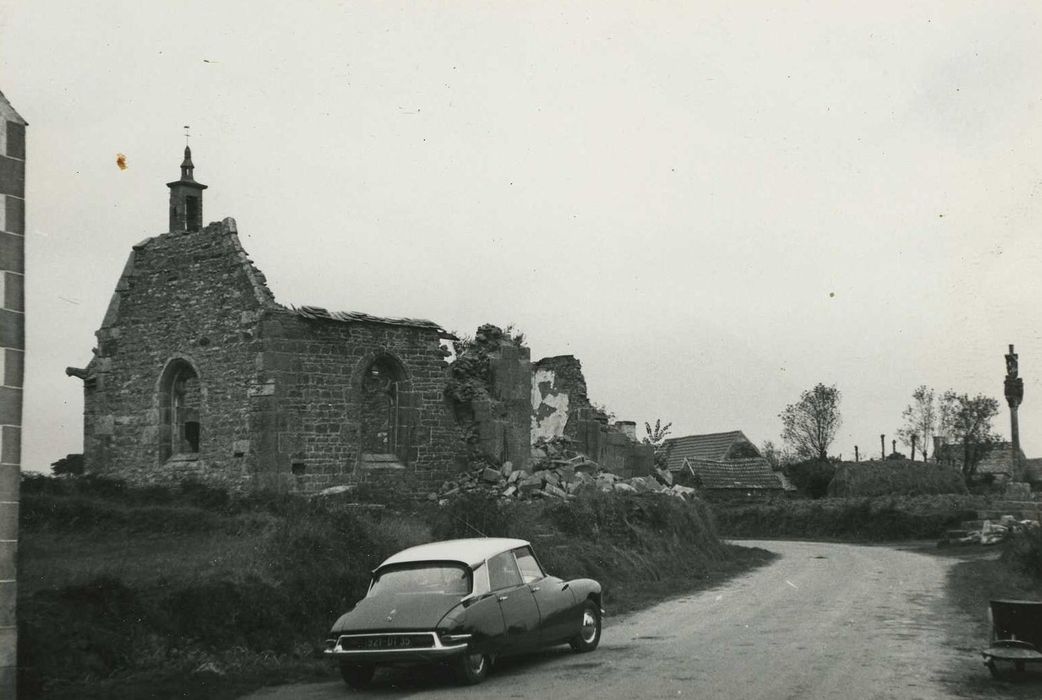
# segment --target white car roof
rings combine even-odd
[[[383,562],[380,567],[397,564],[427,561],[454,561],[463,563],[474,568],[489,558],[503,552],[530,545],[526,540],[506,538],[470,538],[435,542],[412,547],[395,554]]]

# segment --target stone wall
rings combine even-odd
[[[588,397],[586,383],[579,360],[570,354],[541,359],[533,365],[531,392],[531,442],[563,437],[571,440],[578,450],[588,455],[604,468],[627,477],[651,474],[654,464],[654,449],[636,441],[632,422],[624,421],[618,427],[609,424],[608,416],[593,406]]]
[[[463,442],[444,392],[448,370],[439,330],[378,323],[348,323],[331,320],[309,320],[291,312],[266,313],[261,326],[263,345],[257,361],[262,389],[250,396],[258,473],[271,485],[310,491],[341,483],[393,481],[396,492],[426,493],[463,466]],[[366,374],[375,363],[396,369],[400,373],[388,411],[397,419],[391,427],[394,439],[377,448],[363,444],[366,416],[364,389]]]
[[[510,462],[514,469],[525,469],[530,458],[531,384],[532,371],[529,350],[520,340],[494,325],[487,324],[478,328],[472,341],[457,344],[458,355],[451,369],[447,393],[453,402],[454,413],[468,444],[468,459],[498,465]]]
[[[226,219],[197,232],[158,235],[135,246],[130,255],[97,336],[95,355],[85,370],[68,370],[85,381],[84,457],[87,472],[115,475],[136,482],[173,482],[187,477],[234,487],[242,486],[255,475],[254,451],[243,448],[251,443],[251,396],[264,388],[255,358],[262,349],[257,327],[263,311],[279,308],[239,243],[234,220]],[[190,366],[198,376],[200,388],[199,422],[201,426],[199,453],[164,455],[160,445],[169,445],[170,407],[163,405],[163,376],[176,366]]]
[[[261,488],[311,491],[342,483],[393,481],[397,492],[427,492],[462,465],[463,443],[444,392],[447,376],[442,329],[431,323],[290,310],[278,305],[239,243],[234,220],[228,219],[198,232],[165,233],[134,246],[100,329],[95,357],[85,369],[70,368],[68,372],[85,380],[85,467],[88,472],[113,475],[134,482],[165,483],[189,478],[234,489]],[[199,450],[191,451],[184,420],[198,423]],[[365,446],[363,436],[381,435],[382,444]],[[379,415],[363,405],[367,396],[376,398]],[[376,366],[376,381],[385,383],[374,389],[365,382]],[[383,432],[364,428],[376,421]]]

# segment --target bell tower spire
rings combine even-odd
[[[184,158],[181,164],[181,179],[166,184],[170,189],[170,196],[169,223],[171,232],[194,232],[202,229],[202,195],[207,186],[196,182],[194,178],[194,167],[190,148],[187,144],[184,150]],[[186,126],[186,140],[188,135]]]

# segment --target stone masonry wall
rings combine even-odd
[[[426,493],[462,466],[463,441],[444,393],[448,369],[437,329],[375,323],[347,323],[329,320],[308,320],[290,312],[267,313],[260,328],[264,343],[256,361],[265,387],[274,387],[251,397],[253,430],[258,446],[259,471],[268,486],[311,491],[342,483],[390,483],[397,493]],[[364,405],[362,383],[367,369],[379,358],[390,358],[404,373],[398,389],[399,442],[394,462],[366,462],[361,437]]]
[[[587,386],[579,360],[570,354],[541,359],[533,365],[531,389],[531,442],[562,437],[572,440],[576,448],[589,456],[603,467],[623,476],[650,475],[654,464],[654,451],[652,447],[637,442],[627,429],[610,427],[606,414],[592,406],[587,394]]]
[[[133,482],[172,482],[187,477],[236,488],[246,486],[255,474],[255,449],[251,449],[251,395],[263,390],[255,358],[261,349],[257,326],[263,312],[278,308],[264,283],[263,275],[254,267],[240,245],[234,220],[226,219],[193,233],[162,234],[134,246],[97,336],[99,346],[86,370],[68,370],[85,380],[85,470],[115,475]],[[160,399],[160,380],[168,363],[179,360],[190,364],[199,375],[201,440],[197,457],[162,459],[160,445],[164,412]]]

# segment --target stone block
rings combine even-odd
[[[552,484],[548,483],[543,486],[543,493],[547,495],[559,498],[566,498],[568,494],[564,490]]]
[[[96,436],[111,436],[114,431],[114,416],[110,415],[104,415],[94,418],[93,434]]]
[[[486,468],[482,471],[481,478],[482,480],[489,483],[496,484],[500,482],[504,479],[503,474],[498,470],[491,468]]]

